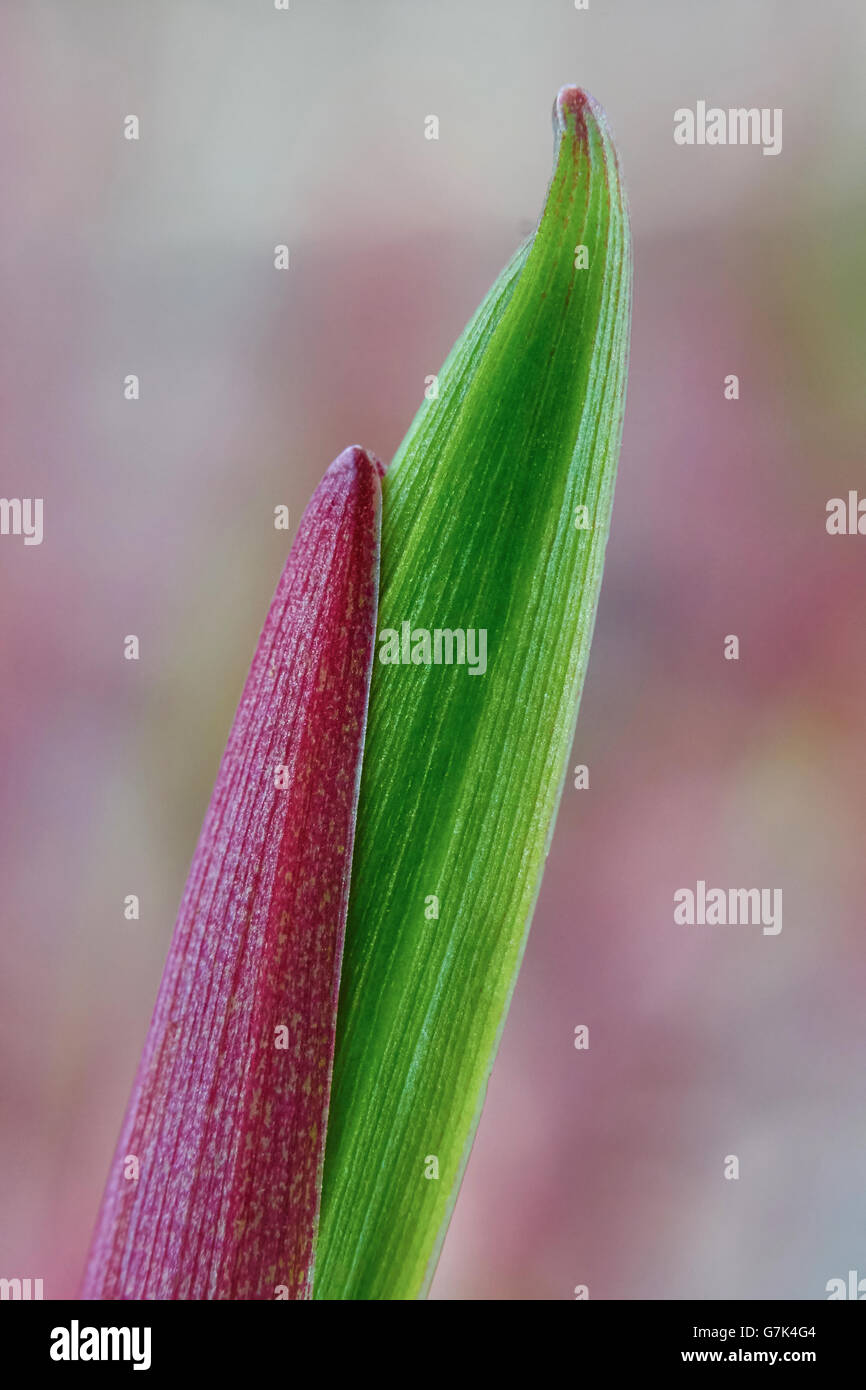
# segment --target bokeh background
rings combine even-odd
[[[589,790],[567,787],[522,973],[433,1295],[441,1299],[569,1299],[580,1282],[597,1298],[823,1298],[827,1279],[866,1269],[866,939],[866,539],[825,534],[826,500],[865,486],[866,12],[860,0],[596,0],[582,13],[568,0],[293,0],[286,14],[266,0],[32,0],[0,11],[1,494],[45,497],[44,544],[0,537],[0,916],[0,1276],[44,1277],[46,1297],[74,1296],[197,834],[256,637],[288,548],[272,508],[288,504],[293,526],[327,463],[351,441],[391,457],[451,343],[540,210],[551,165],[550,105],[560,84],[579,82],[605,105],[620,147],[630,196],[636,257],[630,393],[609,557],[573,762],[590,766]],[[696,882],[784,889],[784,931],[674,926],[672,893]],[[721,106],[783,107],[783,149],[676,147],[672,112],[702,99]],[[124,921],[125,894],[141,895],[141,921]],[[274,271],[274,244],[291,246],[291,270]],[[123,378],[140,374],[141,401],[124,401]],[[141,661],[122,660],[127,633],[140,636]],[[740,635],[740,662],[722,659],[726,634]],[[740,375],[741,400],[723,399],[726,374]],[[723,1179],[725,1155],[740,1156],[740,1181]],[[590,1025],[589,1052],[572,1047],[577,1024]],[[439,142],[424,140],[425,115],[439,115]],[[128,113],[142,123],[137,144],[122,137]]]

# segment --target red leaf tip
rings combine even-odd
[[[372,471],[381,479],[385,474],[385,467],[377,455],[357,444],[353,444],[344,449],[334,461],[328,471],[337,470],[350,470],[360,475],[367,471]]]
[[[573,85],[566,85],[560,89],[555,100],[553,110],[553,123],[555,135],[559,137],[571,128],[582,143],[587,141],[587,119],[590,118],[601,124],[604,120],[602,109],[594,99],[580,87]]]

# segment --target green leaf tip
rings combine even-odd
[[[438,396],[424,402],[384,479],[380,605],[346,936],[314,1293],[320,1299],[403,1299],[423,1296],[430,1283],[466,1163],[517,974],[558,806],[594,625],[622,430],[630,321],[631,259],[628,218],[616,153],[601,108],[577,87],[563,87],[554,103],[555,164],[539,228],[500,276],[453,349],[438,377]]]

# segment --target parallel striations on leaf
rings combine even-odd
[[[422,1296],[429,1284],[465,1166],[526,939],[559,798],[591,641],[608,530],[623,417],[630,317],[631,261],[628,219],[615,151],[601,109],[578,88],[563,88],[554,107],[555,169],[538,230],[496,283],[440,372],[438,399],[425,402],[385,478],[379,630],[418,632],[418,662],[374,661],[342,982],[314,1298],[401,1299]],[[425,660],[423,633],[439,629],[487,632],[487,672]],[[438,918],[424,911],[435,897]]]
[[[82,1296],[91,1299],[298,1299],[310,1296],[348,887],[376,621],[382,465],[355,446],[333,462],[306,510],[266,620],[228,741],[189,876],[143,1055],[101,1209]]]

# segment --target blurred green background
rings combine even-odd
[[[44,1278],[46,1297],[74,1295],[200,824],[253,647],[288,546],[272,508],[288,504],[294,525],[327,463],[353,441],[389,460],[455,337],[540,211],[551,166],[550,106],[560,85],[579,82],[605,106],[620,148],[634,221],[635,297],[629,400],[608,564],[573,759],[590,767],[590,789],[566,791],[522,973],[433,1297],[566,1300],[584,1283],[593,1298],[824,1298],[827,1279],[866,1269],[865,938],[866,538],[826,535],[826,500],[865,488],[866,10],[859,0],[619,0],[535,0],[293,0],[286,14],[266,0],[35,1],[0,13],[2,495],[45,498],[44,544],[0,537],[0,922],[0,1276]],[[783,888],[784,930],[675,927],[672,893],[701,879],[720,886]],[[783,108],[783,151],[675,146],[672,113],[697,104]],[[123,637],[140,636],[141,661],[123,660]],[[141,921],[123,919],[126,894],[140,894]],[[726,634],[739,634],[740,662],[722,659]],[[141,400],[124,400],[126,374],[141,376]],[[290,270],[273,269],[275,244],[290,246]],[[723,399],[726,374],[739,374],[740,400]],[[590,1025],[590,1050],[573,1049],[576,1025]],[[140,141],[122,138],[127,114],[140,117]],[[740,1180],[723,1179],[727,1154],[740,1157]],[[426,115],[439,116],[440,140],[424,139]]]

